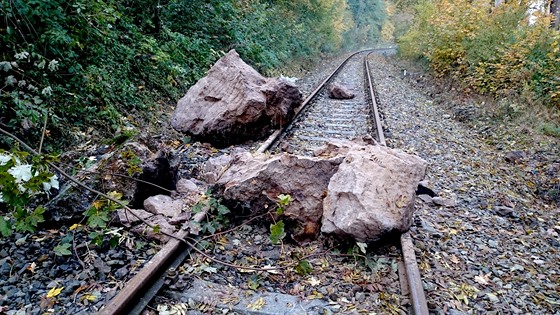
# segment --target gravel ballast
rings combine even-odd
[[[418,79],[403,78],[403,67],[397,60],[372,56],[371,66],[381,102],[381,110],[384,115],[388,145],[420,156],[430,163],[427,175],[428,184],[442,199],[451,201],[448,207],[436,205],[429,197],[417,201],[416,225],[412,230],[429,306],[435,314],[560,314],[560,245],[558,235],[560,228],[558,202],[542,194],[538,189],[547,186],[552,196],[559,179],[559,139],[539,137],[533,141],[526,141],[527,136],[509,131],[484,117],[470,117],[466,123],[463,116],[440,96],[433,99],[433,89],[419,89]],[[511,152],[522,152],[519,159],[512,158]],[[464,106],[469,105],[467,101],[453,105]]]

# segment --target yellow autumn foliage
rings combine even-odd
[[[551,28],[551,17],[542,13],[535,15],[534,23],[529,23],[526,1],[513,1],[494,7],[492,1],[480,0],[428,0],[417,5],[415,21],[411,29],[405,35],[398,39],[401,54],[407,57],[422,58],[428,61],[437,76],[451,76],[462,81],[465,85],[481,93],[500,97],[506,95],[530,95],[532,99],[560,108],[560,35],[558,31]]]

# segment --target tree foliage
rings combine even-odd
[[[560,108],[560,81],[558,77],[560,70],[560,33],[550,27],[552,18],[542,13],[533,23],[529,23],[527,11],[528,5],[526,1],[509,1],[494,8],[493,2],[482,0],[462,0],[458,1],[442,0],[432,0],[416,5],[416,19],[412,28],[399,41],[401,54],[405,56],[424,58],[439,76],[449,75],[459,79],[478,92],[499,97],[518,94],[529,95],[531,99]]]
[[[386,2],[378,0],[349,0],[348,3],[354,24],[354,27],[349,32],[346,39],[357,47],[363,47],[379,41],[382,29],[387,16],[386,7]]]

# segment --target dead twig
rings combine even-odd
[[[42,133],[38,150],[38,153],[41,154],[42,148],[43,143],[45,134],[46,133],[46,129],[48,117],[48,114],[45,110],[44,117],[44,122],[43,126]]]

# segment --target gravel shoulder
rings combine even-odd
[[[517,128],[510,130],[480,114],[475,102],[468,99],[458,102],[451,93],[447,98],[435,94],[429,83],[419,84],[417,78],[403,77],[404,66],[398,60],[372,56],[371,62],[384,116],[388,145],[420,156],[430,163],[427,178],[429,184],[439,195],[456,201],[455,207],[440,207],[417,199],[416,225],[412,229],[429,306],[437,314],[560,314],[560,246],[558,234],[560,230],[560,209],[557,197],[560,169],[560,144],[558,140],[534,134],[529,130],[519,133]],[[467,120],[457,108],[469,108]]]

